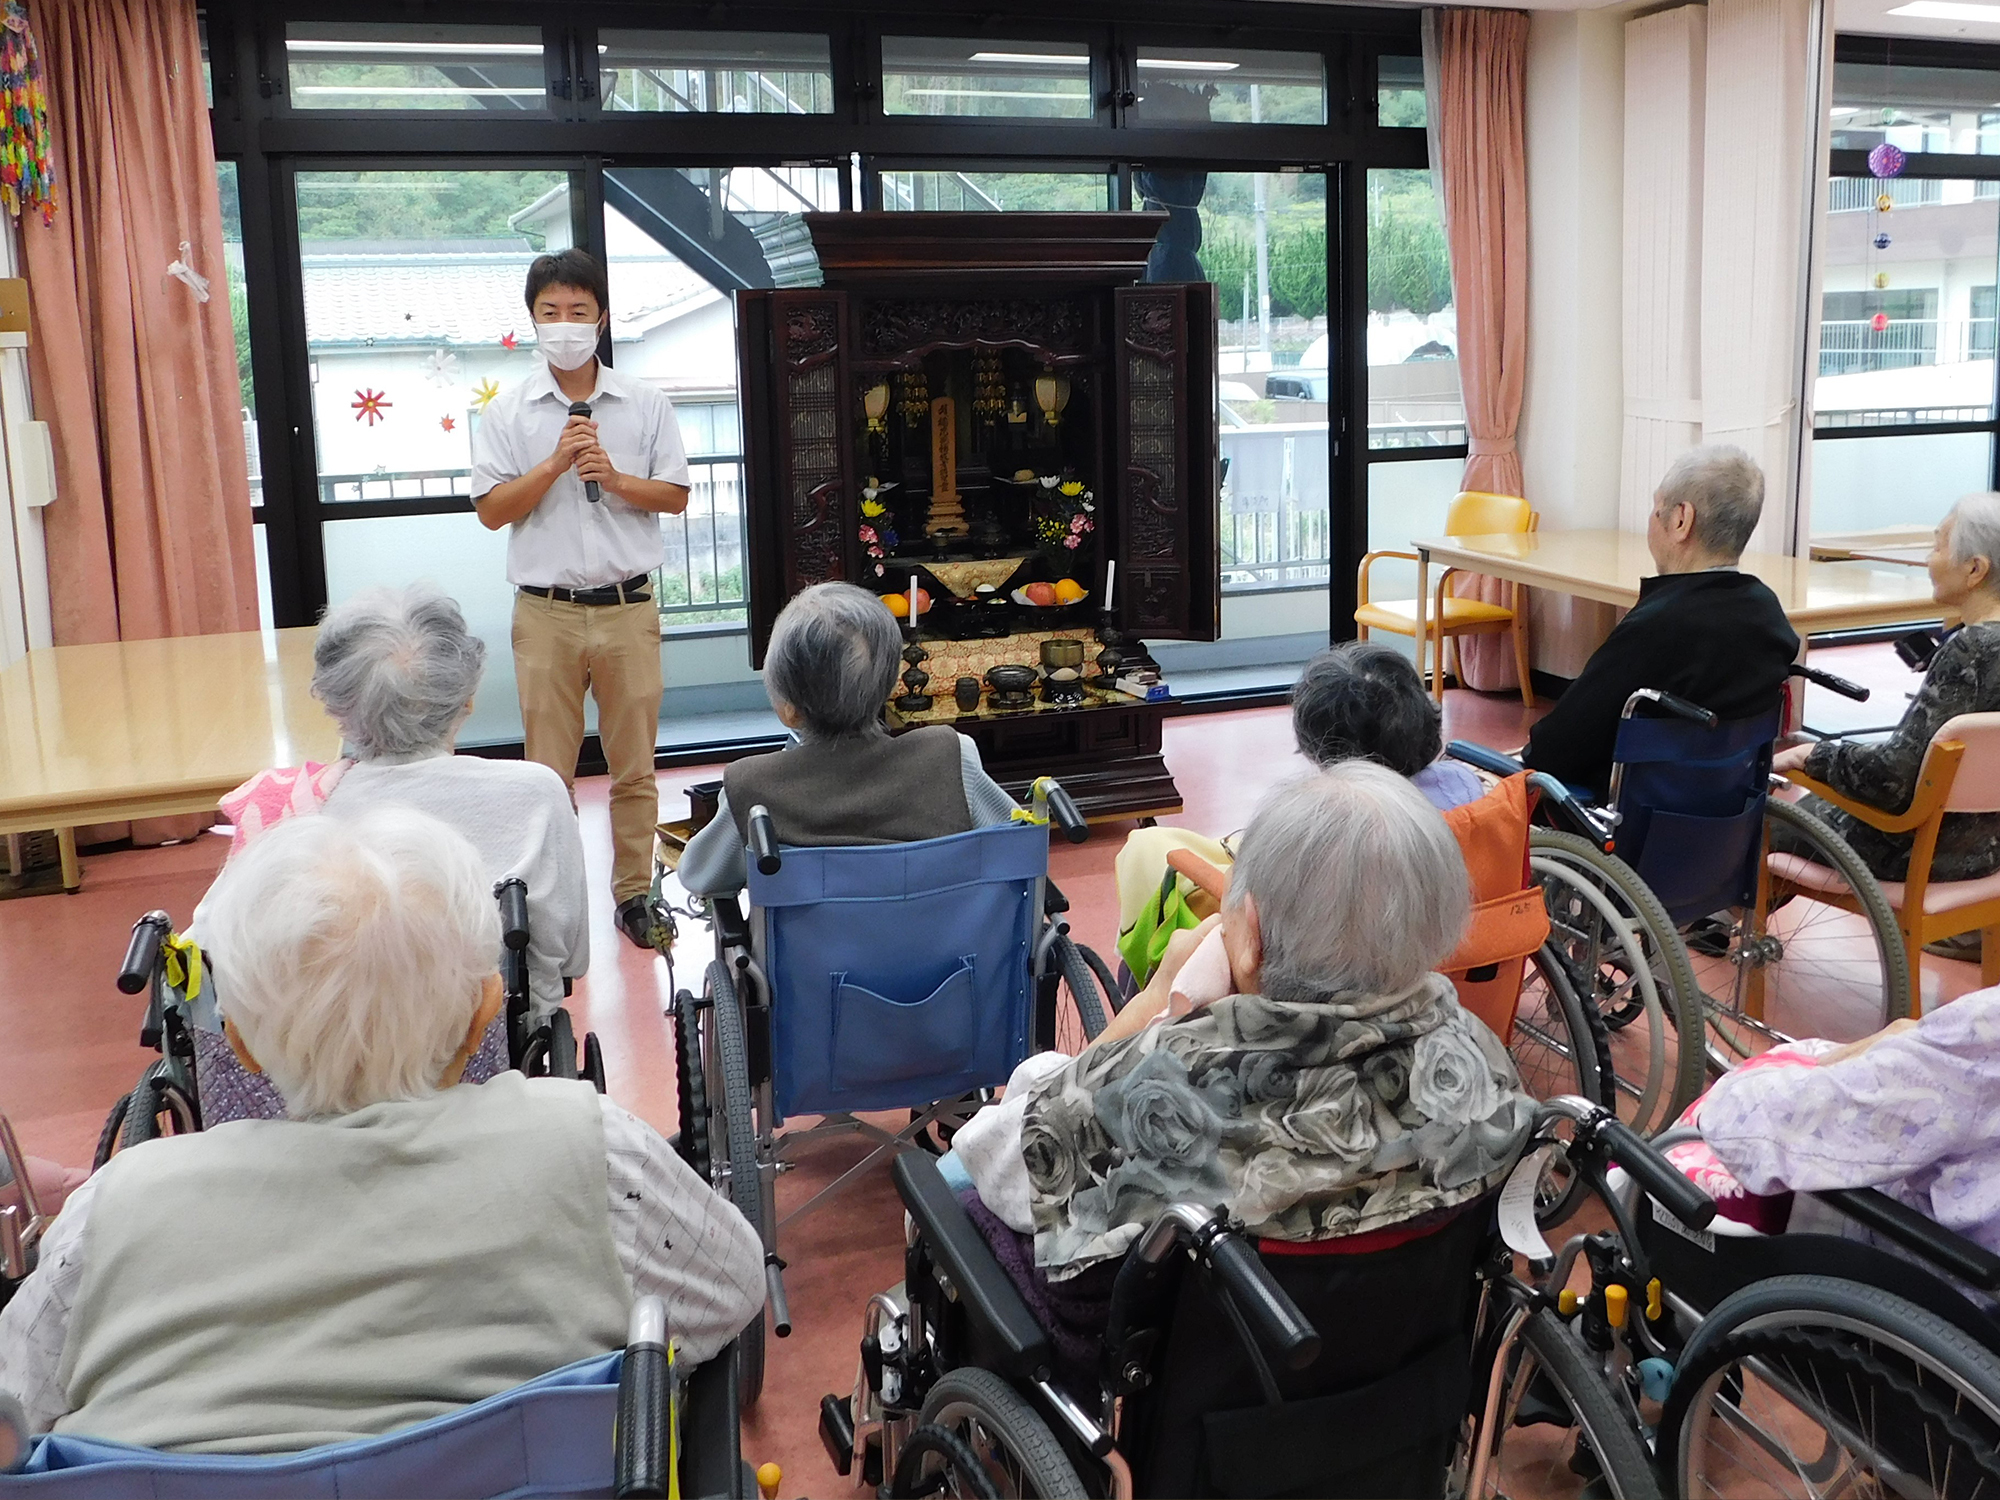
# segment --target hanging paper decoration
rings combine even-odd
[[[358,423],[365,419],[370,428],[378,421],[386,421],[385,411],[394,404],[387,400],[383,392],[362,388],[353,393],[358,397],[351,405],[356,414],[355,419]]]
[[[1892,242],[1890,237],[1886,232],[1877,234],[1874,238],[1873,244],[1876,249],[1888,249]]]
[[[1886,192],[1879,195],[1875,201],[1875,206],[1878,211],[1886,214],[1894,208],[1894,199]]]
[[[17,218],[25,207],[39,207],[45,224],[52,222],[56,206],[47,105],[38,50],[22,0],[6,0],[4,16],[0,16],[0,205]]]
[[[474,409],[483,413],[488,404],[499,394],[500,389],[495,381],[488,378],[475,387],[472,394]]]
[[[518,338],[514,332],[510,331],[501,337],[500,342],[503,348],[511,353],[518,348]]]
[[[444,432],[449,433],[455,430],[456,424],[456,419],[450,415],[446,415],[440,418],[440,427]]]
[[[458,377],[458,357],[443,350],[437,350],[424,361],[423,368],[427,380],[441,387],[455,384]]]
[[[1888,272],[1877,272],[1874,277],[1873,282],[1875,289],[1880,290],[1886,289],[1890,284],[1890,278]]]
[[[1905,168],[1907,160],[1904,152],[1894,145],[1884,142],[1873,147],[1867,156],[1867,163],[1873,176],[1879,179],[1887,179],[1899,176]]]
[[[1890,322],[1888,315],[1882,312],[1876,312],[1870,320],[1870,327],[1874,332],[1879,333],[1886,331]]]

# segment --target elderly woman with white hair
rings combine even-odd
[[[1853,799],[1893,813],[1908,809],[1930,740],[1947,721],[1961,714],[2000,711],[2000,493],[1975,493],[1959,500],[1937,528],[1928,566],[1935,601],[1964,622],[1942,643],[1901,721],[1887,739],[1876,742],[1825,741],[1788,748],[1774,757],[1775,770],[1801,769]],[[1931,877],[1951,881],[1981,878],[2000,870],[2000,814],[1947,814],[1940,829]],[[1802,804],[1841,834],[1879,879],[1899,881],[1906,879],[1914,834],[1885,834],[1817,797],[1807,797]]]
[[[1057,1282],[1122,1255],[1160,1210],[1177,1200],[1224,1206],[1262,1239],[1299,1242],[1353,1237],[1438,1216],[1497,1187],[1532,1124],[1533,1110],[1502,1042],[1458,1005],[1452,983],[1434,971],[1456,946],[1470,914],[1469,883],[1457,843],[1440,815],[1406,779],[1371,762],[1347,761],[1278,788],[1266,797],[1243,835],[1222,913],[1177,938],[1150,984],[1079,1057],[1040,1054],[1017,1069],[1002,1107],[982,1113],[956,1135],[955,1151],[986,1210],[1016,1232],[1032,1234],[1035,1269]]]
[[[557,773],[533,762],[486,759],[452,753],[482,677],[486,644],[470,632],[457,603],[434,585],[421,582],[399,590],[373,587],[330,608],[318,628],[312,691],[341,730],[346,758],[329,767],[265,772],[223,800],[238,829],[233,856],[282,819],[312,812],[343,821],[394,804],[433,815],[467,838],[483,859],[490,885],[517,876],[526,884],[530,939],[527,951],[531,1026],[560,1006],[568,980],[585,974],[589,963],[588,902],[581,834],[567,791]],[[276,1092],[235,1065],[205,1009],[197,1018],[195,1038],[205,1120],[272,1116],[279,1112]],[[476,1081],[508,1066],[504,1021],[498,1021],[469,1070]],[[207,901],[190,928],[198,941],[206,939]]]
[[[485,859],[449,826],[411,810],[383,808],[348,819],[296,817],[267,833],[226,868],[208,902],[208,949],[226,985],[222,1005],[230,1046],[277,1084],[288,1118],[238,1121],[122,1151],[73,1195],[42,1244],[39,1266],[0,1315],[0,1389],[23,1403],[33,1427],[173,1451],[280,1453],[387,1433],[495,1395],[566,1364],[620,1347],[634,1296],[664,1296],[686,1360],[711,1358],[757,1313],[764,1291],[757,1234],[644,1123],[582,1083],[504,1074],[477,1086],[457,1082],[502,998],[493,960],[501,937]]]
[[[688,891],[701,895],[731,894],[744,886],[748,811],[759,804],[769,808],[781,843],[798,847],[916,842],[1009,821],[1017,805],[984,771],[974,742],[946,725],[925,726],[891,737],[883,724],[883,710],[895,687],[902,645],[895,619],[877,595],[849,583],[826,583],[807,588],[786,604],[773,627],[763,670],[767,696],[796,742],[780,751],[735,761],[728,767],[714,820],[690,841],[676,872]]]

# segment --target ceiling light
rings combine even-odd
[[[1169,59],[1140,57],[1137,61],[1139,68],[1163,71],[1212,72],[1224,72],[1236,70],[1241,64],[1231,61]]]
[[[971,55],[970,61],[975,62],[1062,66],[1087,66],[1090,61],[1089,55],[981,51]]]
[[[1969,3],[1964,0],[1910,0],[1910,2],[1890,10],[1886,14],[1927,19],[1962,21],[1990,24],[2000,24],[2000,5]]]

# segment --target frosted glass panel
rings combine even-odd
[[[1991,488],[1992,435],[1981,432],[1819,440],[1812,445],[1811,535],[1820,536],[1893,527],[1927,527],[1936,524],[1962,494]]]
[[[1461,457],[1435,460],[1378,462],[1368,465],[1368,550],[1411,551],[1412,540],[1443,535],[1447,509],[1460,488],[1465,462]],[[1377,600],[1414,599],[1417,581],[1416,563],[1391,558],[1377,561],[1370,572],[1370,596]],[[1407,637],[1385,635],[1376,637],[1399,647],[1414,658],[1414,643]]]

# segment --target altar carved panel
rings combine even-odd
[[[1115,293],[1119,395],[1117,452],[1120,463],[1120,511],[1124,524],[1123,571],[1129,583],[1127,627],[1138,633],[1212,639],[1219,624],[1219,583],[1212,481],[1215,453],[1212,368],[1191,338],[1190,327],[1213,327],[1213,288],[1203,284],[1122,288]]]
[[[1091,319],[1088,304],[1076,299],[960,299],[928,298],[878,300],[863,304],[860,315],[860,355],[865,359],[899,358],[941,347],[1026,345],[1059,357],[1083,357],[1091,348]]]
[[[846,434],[842,418],[847,384],[840,350],[845,298],[841,294],[799,292],[774,295],[774,328],[783,440],[779,446],[780,483],[788,523],[779,541],[786,598],[817,583],[847,579],[850,575],[844,498],[849,488]]]

